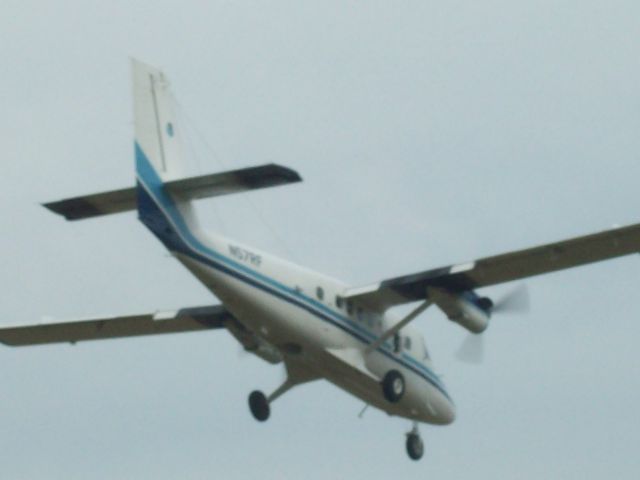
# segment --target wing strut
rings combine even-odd
[[[387,340],[392,337],[409,323],[426,310],[432,303],[430,300],[425,300],[403,319],[385,332],[374,342],[365,349],[365,354],[368,354],[376,350]]]

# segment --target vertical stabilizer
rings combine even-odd
[[[132,59],[135,136],[137,145],[146,156],[154,170],[163,182],[181,177],[183,173],[183,152],[180,135],[180,130],[175,117],[174,100],[169,88],[169,83],[162,72],[137,60]]]
[[[300,176],[293,170],[274,164],[246,168],[189,178],[184,178],[184,159],[180,131],[174,108],[175,103],[166,78],[161,71],[132,58],[133,101],[134,107],[136,188],[62,200],[46,206],[70,219],[88,218],[137,208],[139,218],[169,250],[189,254],[201,248],[207,240],[200,230],[192,203],[194,199],[216,196],[297,182],[301,180]]]
[[[172,251],[185,251],[189,249],[184,239],[198,230],[197,222],[189,198],[179,193],[169,191],[166,184],[183,176],[183,151],[174,108],[175,103],[169,88],[169,82],[161,71],[132,58],[132,71],[135,133],[135,156],[137,181],[136,196],[139,219]]]

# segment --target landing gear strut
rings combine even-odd
[[[295,384],[288,379],[268,397],[261,391],[253,391],[249,396],[248,401],[250,410],[254,418],[259,421],[262,422],[266,421],[270,415],[270,404],[287,391]]]
[[[424,451],[424,445],[418,431],[417,425],[414,424],[413,429],[407,434],[406,443],[406,450],[409,457],[413,460],[419,460],[422,458]]]

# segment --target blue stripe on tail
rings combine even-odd
[[[136,190],[137,196],[138,217],[170,251],[186,253],[191,250],[178,234],[166,215],[147,191],[144,185],[155,193],[160,202],[170,210],[170,214],[174,220],[180,219],[183,224],[185,222],[172,197],[165,190],[162,181],[137,142],[135,142],[135,159],[138,178]]]

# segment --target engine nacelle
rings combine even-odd
[[[489,324],[490,316],[488,313],[479,307],[463,298],[461,298],[456,301],[456,311],[454,315],[448,315],[449,319],[459,324],[470,331],[477,334],[485,331]]]
[[[493,305],[490,299],[478,297],[473,291],[467,291],[460,293],[456,293],[440,288],[430,287],[428,290],[429,299],[435,303],[447,316],[450,320],[457,323],[471,332],[476,334],[484,332],[489,324],[491,308]]]

